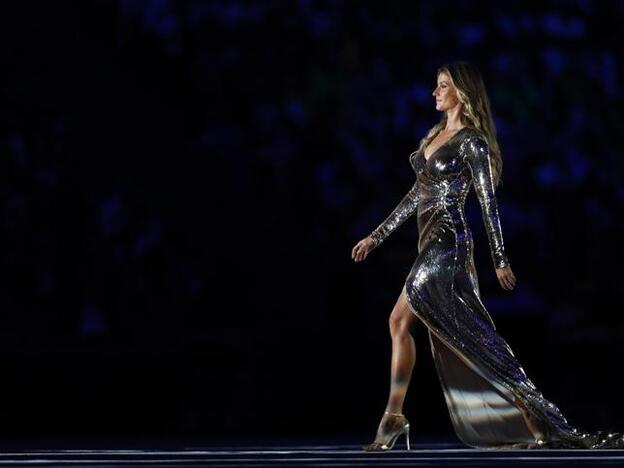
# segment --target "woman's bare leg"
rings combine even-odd
[[[414,339],[411,333],[411,330],[414,324],[418,319],[410,308],[403,289],[389,317],[389,325],[392,342],[391,373],[390,392],[386,408],[386,411],[394,413],[402,413],[404,402],[416,359],[416,348]]]
[[[396,439],[397,435],[402,433],[408,425],[408,421],[402,413],[405,398],[416,358],[416,349],[414,340],[411,334],[411,329],[417,318],[411,310],[403,291],[402,291],[390,315],[389,324],[392,341],[391,373],[390,392],[385,412],[378,427],[374,442],[363,448],[368,451],[386,450]]]
[[[392,341],[392,357],[390,363],[390,395],[374,441],[363,449],[368,451],[387,450],[393,444],[397,437],[409,427],[407,419],[403,414],[403,404],[416,359],[416,344],[411,333],[412,327],[417,320],[416,316],[412,311],[403,290],[399,296],[390,316],[389,324]]]

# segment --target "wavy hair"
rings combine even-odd
[[[459,101],[463,104],[461,118],[462,124],[473,128],[482,134],[488,143],[495,188],[501,183],[502,169],[503,164],[495,125],[492,117],[489,100],[483,79],[478,69],[469,62],[461,61],[455,61],[444,65],[438,68],[436,76],[443,72],[448,75],[455,90]],[[444,112],[440,121],[430,129],[421,141],[417,151],[422,151],[437,134],[446,126],[448,113]]]

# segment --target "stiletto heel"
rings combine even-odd
[[[405,428],[405,434],[407,450],[409,451],[410,449],[409,432],[409,424],[407,424]]]
[[[410,450],[409,437],[409,432],[410,424],[406,417],[402,414],[385,411],[381,422],[378,428],[377,435],[374,441],[367,446],[362,448],[366,451],[382,451],[391,450],[394,446],[399,436],[405,434],[407,450]],[[388,419],[384,416],[389,415]]]

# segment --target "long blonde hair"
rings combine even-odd
[[[497,139],[496,128],[492,117],[489,100],[482,77],[478,69],[469,62],[457,61],[444,65],[437,70],[437,76],[443,72],[448,75],[456,91],[458,99],[463,105],[461,120],[462,124],[473,128],[482,133],[488,143],[494,182],[495,187],[502,183],[502,160],[500,148]],[[433,126],[421,140],[417,151],[422,151],[437,134],[446,126],[447,115],[445,111],[439,123]]]

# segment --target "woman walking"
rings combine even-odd
[[[409,161],[416,174],[416,182],[389,216],[368,236],[357,243],[352,250],[353,261],[361,262],[411,215],[417,214],[419,234],[418,254],[390,316],[390,330],[392,338],[391,381],[389,398],[374,441],[364,448],[368,451],[390,450],[400,435],[405,435],[409,450],[409,423],[402,411],[417,351],[410,329],[417,318],[427,326],[433,357],[455,431],[460,439],[469,446],[483,448],[624,448],[624,436],[619,433],[586,433],[570,425],[557,407],[546,399],[527,376],[507,343],[497,330],[480,297],[478,281],[473,258],[473,238],[464,213],[464,201],[473,184],[481,207],[497,278],[504,289],[512,290],[517,283],[504,248],[495,192],[501,178],[502,161],[485,86],[478,70],[468,62],[453,62],[440,68],[437,73],[437,85],[433,93],[442,118],[421,141],[418,149],[410,155]]]

